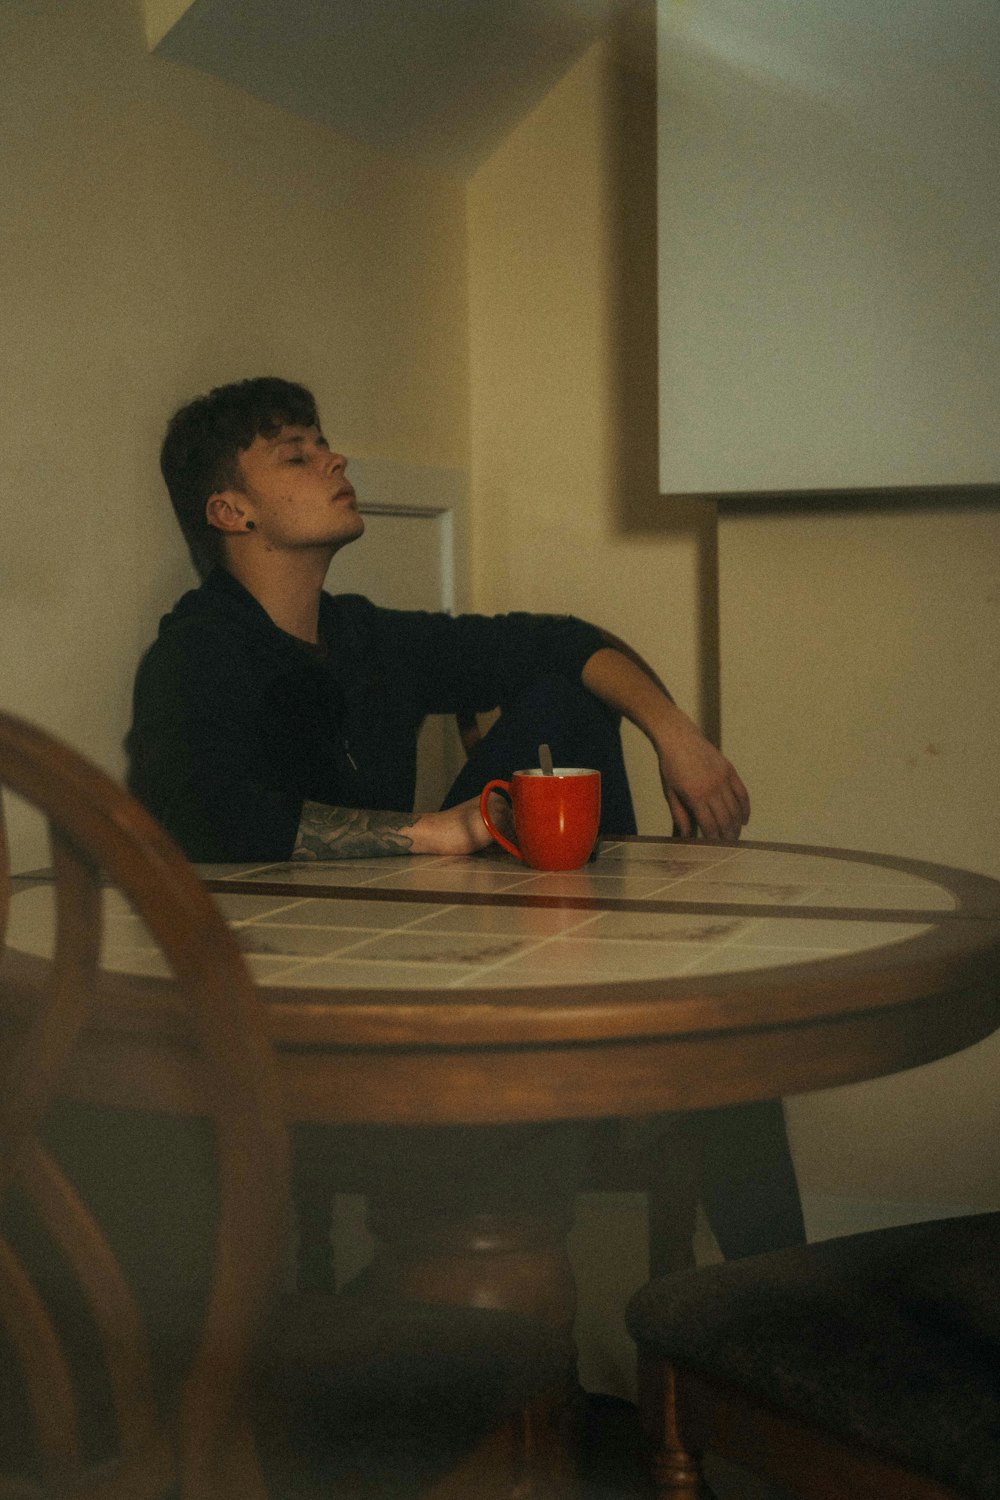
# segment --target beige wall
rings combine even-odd
[[[632,37],[623,61],[618,42],[596,44],[493,156],[469,184],[471,459],[474,596],[479,608],[572,611],[618,632],[655,664],[684,706],[710,723],[714,712],[713,511],[704,503],[662,506],[657,496],[655,167],[655,92],[649,31],[649,67],[643,72],[643,38]],[[668,827],[653,756],[637,734],[628,743],[641,830],[652,832]]]
[[[755,789],[753,833],[759,837],[844,845],[954,864],[1000,877],[1000,490],[993,503],[976,508],[947,503],[881,508],[777,510],[761,514],[725,511],[720,526],[723,727],[726,743]]]
[[[50,727],[117,773],[135,663],[161,612],[189,579],[188,564],[158,475],[157,452],[165,420],[176,404],[215,383],[265,371],[301,379],[316,389],[330,437],[347,451],[417,464],[465,467],[467,432],[466,330],[463,190],[452,181],[417,171],[251,100],[236,90],[147,54],[139,0],[14,0],[0,15],[0,153],[4,223],[0,252],[4,305],[0,368],[4,394],[0,467],[4,544],[0,560],[0,703]],[[42,857],[28,824],[15,819],[19,863]]]
[[[818,510],[724,515],[720,528],[722,719],[725,746],[745,771],[756,802],[751,831],[755,836],[869,849],[966,867],[1000,878],[1000,587],[1000,505],[976,508],[941,505],[847,512]],[[899,1204],[907,1217],[931,1206],[994,1207],[1000,1204],[995,1145],[1000,1127],[1000,1035],[948,1059],[889,1079],[801,1097],[789,1104],[794,1145],[804,1193],[841,1201],[833,1223],[862,1229],[879,1200]]]

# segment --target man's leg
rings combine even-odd
[[[782,1102],[776,1099],[706,1111],[695,1117],[701,1148],[701,1197],[709,1224],[725,1259],[735,1259],[805,1243],[806,1237],[798,1188],[788,1140]]]
[[[538,745],[548,743],[556,765],[597,769],[601,774],[601,834],[608,836],[636,833],[635,816],[622,753],[619,719],[581,685],[556,674],[540,680],[513,702],[504,706],[498,720],[474,748],[443,802],[444,809],[479,795],[486,781],[496,778],[508,779],[515,770],[538,767]]]

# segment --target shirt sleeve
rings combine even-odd
[[[140,664],[134,692],[133,722],[125,743],[129,759],[128,787],[169,832],[190,859],[201,862],[283,861],[291,855],[301,815],[302,797],[295,789],[263,777],[259,722],[255,711],[260,692],[242,660],[220,649],[218,639],[200,640],[194,629],[157,641]]]
[[[453,617],[442,613],[385,610],[372,605],[371,628],[386,674],[395,679],[418,713],[486,712],[504,705],[545,675],[561,675],[577,681],[587,661],[605,642],[596,627],[574,617],[518,612],[495,616],[468,614]]]

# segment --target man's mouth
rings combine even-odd
[[[334,497],[335,500],[347,499],[352,501],[356,499],[356,493],[354,489],[350,484],[346,484],[341,489],[337,491]]]

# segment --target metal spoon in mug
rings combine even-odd
[[[539,761],[543,774],[551,777],[554,773],[552,757],[548,744],[544,743],[539,745]]]

